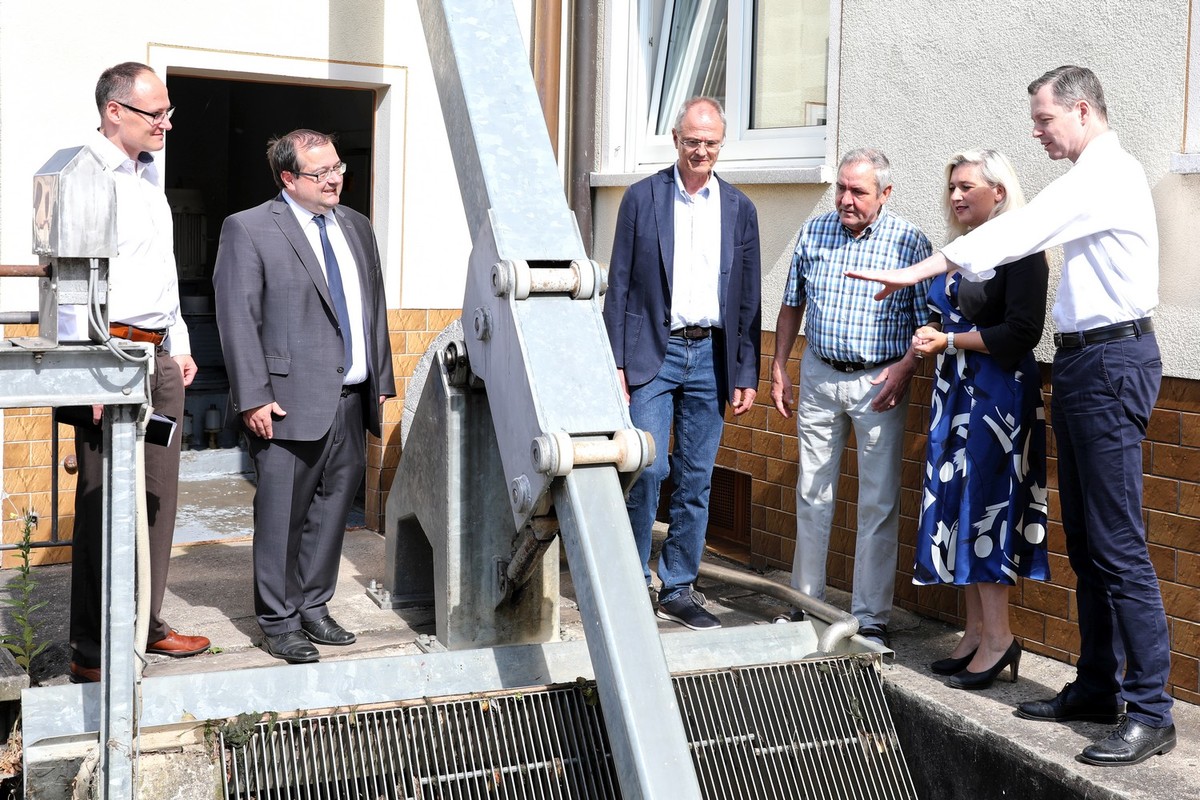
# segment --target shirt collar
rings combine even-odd
[[[678,194],[686,200],[691,200],[692,196],[687,191],[682,182],[678,168],[678,164],[674,164],[673,169],[674,183]],[[710,173],[710,178],[702,188],[694,195],[698,197],[708,198],[716,184],[717,179],[714,173]]]
[[[1077,164],[1083,161],[1090,153],[1094,154],[1098,157],[1105,152],[1114,152],[1120,149],[1120,144],[1116,131],[1110,129],[1091,140],[1081,153],[1075,163]]]
[[[871,238],[885,220],[887,213],[886,204],[881,207],[876,219],[865,228],[861,236],[855,236],[853,232],[845,226],[841,224],[841,229],[848,238],[858,241],[866,241]]]
[[[156,162],[154,156],[147,152],[140,153],[137,159],[131,159],[128,154],[97,130],[94,134],[94,139],[90,146],[94,154],[98,157],[106,171],[120,171],[139,176],[145,171],[151,170],[150,177],[157,182]]]
[[[286,190],[281,190],[280,193],[295,215],[302,227],[312,222],[314,217],[319,216],[324,216],[327,222],[337,223],[336,217],[332,210],[323,214],[315,214],[299,205],[290,195]]]

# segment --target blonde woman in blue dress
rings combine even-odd
[[[986,689],[1007,666],[1015,683],[1022,649],[1009,626],[1009,592],[1018,577],[1044,580],[1049,577],[1046,543],[1046,436],[1040,372],[1032,351],[1043,332],[1049,270],[1042,252],[1008,265],[985,282],[966,281],[961,273],[936,278],[929,291],[931,322],[914,333],[914,348],[924,356],[937,355],[930,430],[913,581],[920,585],[943,583],[965,587],[966,629],[951,655],[930,665],[935,673],[950,676],[949,685],[965,689]],[[949,240],[1004,212],[1024,205],[1024,198],[1010,162],[994,149],[956,153],[947,163],[944,201]]]

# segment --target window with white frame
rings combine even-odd
[[[624,125],[610,125],[609,169],[636,171],[675,160],[671,131],[680,105],[695,94],[716,97],[725,106],[728,125],[721,160],[725,166],[807,166],[821,163],[825,159],[828,104],[831,0],[627,0],[613,3],[618,19],[614,29],[613,64],[624,73],[625,96],[610,97],[609,117],[622,119]],[[627,47],[615,32],[628,25]],[[609,85],[621,86],[621,74],[615,74]]]

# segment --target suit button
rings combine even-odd
[[[344,372],[344,368],[339,367],[337,370],[337,371],[339,374],[343,374]]]
[[[668,318],[663,320],[663,324],[666,328],[670,326],[670,318]]]

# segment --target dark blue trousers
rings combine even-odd
[[[1142,444],[1161,381],[1161,355],[1154,334],[1056,351],[1053,368],[1052,426],[1056,436],[1060,500],[1069,560],[1076,575],[1081,651],[1072,697],[1119,697],[1126,702],[1128,717],[1155,728],[1172,724],[1172,699],[1166,692],[1170,663],[1169,636],[1158,580],[1148,554],[1142,512],[1143,483]]]

